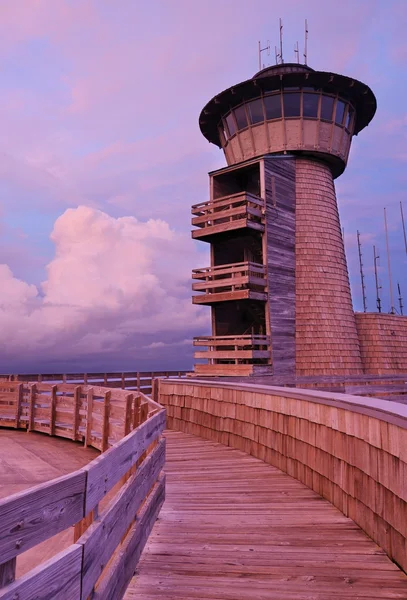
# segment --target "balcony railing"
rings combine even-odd
[[[207,359],[210,364],[233,364],[237,365],[258,364],[269,364],[271,357],[270,344],[270,340],[269,336],[259,335],[239,335],[237,336],[196,337],[193,342],[194,346],[206,346],[208,349],[204,351],[196,351],[193,356],[197,359]]]
[[[264,231],[264,199],[246,192],[241,192],[235,194],[195,205],[192,208],[192,224],[200,228],[192,232],[192,238],[204,238],[214,234],[247,227],[261,231]]]
[[[251,262],[242,262],[232,264],[215,266],[199,269],[194,269],[192,273],[192,278],[198,282],[192,284],[193,291],[204,292],[203,295],[193,296],[193,304],[209,304],[220,301],[246,299],[266,300],[267,296],[265,292],[266,282],[266,273],[264,265]]]

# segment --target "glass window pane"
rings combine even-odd
[[[323,94],[321,101],[321,114],[320,118],[326,120],[332,121],[333,111],[334,102],[334,98],[333,97],[325,96]]]
[[[318,109],[319,95],[317,94],[303,93],[303,116],[310,118],[317,118],[318,114]]]
[[[264,121],[263,108],[261,99],[256,99],[247,104],[248,111],[251,124],[255,124]]]
[[[298,93],[283,93],[284,105],[284,118],[291,117],[300,117],[300,103],[301,95]]]
[[[219,134],[222,142],[222,137],[226,142],[228,139],[228,137],[227,130],[224,123],[223,124],[219,126]]]
[[[348,106],[348,110],[346,120],[346,127],[349,131],[350,130],[353,117],[353,109],[349,104]]]
[[[236,128],[234,120],[232,113],[230,113],[226,118],[227,129],[229,133],[229,136],[233,136],[236,132]]]
[[[266,116],[266,120],[272,119],[281,118],[282,115],[281,110],[281,93],[272,95],[264,97],[264,101]]]
[[[343,123],[344,116],[345,110],[345,106],[346,106],[344,102],[338,99],[337,102],[336,109],[335,122],[340,125],[344,124]]]
[[[234,112],[237,124],[238,130],[243,129],[248,126],[245,110],[244,106],[237,107]]]

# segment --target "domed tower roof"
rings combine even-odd
[[[295,63],[284,63],[265,68],[258,72],[250,79],[229,88],[218,94],[208,102],[200,114],[199,121],[200,128],[202,133],[208,141],[222,147],[218,126],[223,116],[229,111],[243,102],[249,101],[269,92],[293,88],[306,88],[311,87],[326,93],[339,94],[341,98],[352,103],[356,113],[353,135],[357,135],[372,119],[376,111],[377,106],[375,97],[371,89],[365,84],[353,78],[330,72],[316,71],[308,66]]]

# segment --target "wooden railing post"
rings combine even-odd
[[[29,407],[28,430],[29,431],[31,431],[34,427],[34,420],[35,414],[34,416],[35,408],[36,386],[36,384],[32,384],[30,387]]]
[[[134,396],[133,418],[133,430],[137,428],[140,424],[141,423],[140,414],[141,399],[140,396],[136,396],[135,398]]]
[[[51,387],[50,408],[50,432],[49,430],[50,435],[54,435],[55,431],[56,408],[57,392],[57,386],[55,385]]]
[[[92,421],[93,399],[93,388],[91,387],[87,393],[87,400],[86,423],[86,430],[85,441],[84,446],[86,447],[90,444],[91,436]]]
[[[23,395],[23,384],[19,384],[17,388],[16,409],[16,422],[15,427],[18,428],[20,419],[22,405]]]
[[[10,584],[15,581],[16,563],[16,557],[15,557],[0,565],[0,589]]]
[[[134,394],[130,393],[126,395],[126,409],[124,423],[124,436],[126,436],[130,433],[131,429],[132,419],[132,409]]]
[[[79,414],[80,406],[81,386],[76,386],[74,390],[73,403],[73,426],[72,439],[75,440],[77,439],[79,424],[79,419],[80,415]]]
[[[104,393],[104,404],[103,415],[102,438],[102,452],[106,451],[108,447],[109,423],[111,393],[110,390]]]

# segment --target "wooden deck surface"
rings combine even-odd
[[[407,599],[407,577],[391,562],[380,548],[351,521],[330,504],[302,484],[277,469],[239,451],[183,433],[167,431],[167,499],[146,547],[136,575],[129,586],[125,598],[129,600],[184,600],[188,599],[235,600],[307,600]]]
[[[79,469],[98,456],[99,452],[92,448],[84,448],[81,444],[39,433],[14,430],[0,429],[0,499],[5,497]],[[47,540],[18,556],[16,573],[18,577],[56,554],[73,543],[73,527],[64,531]]]

